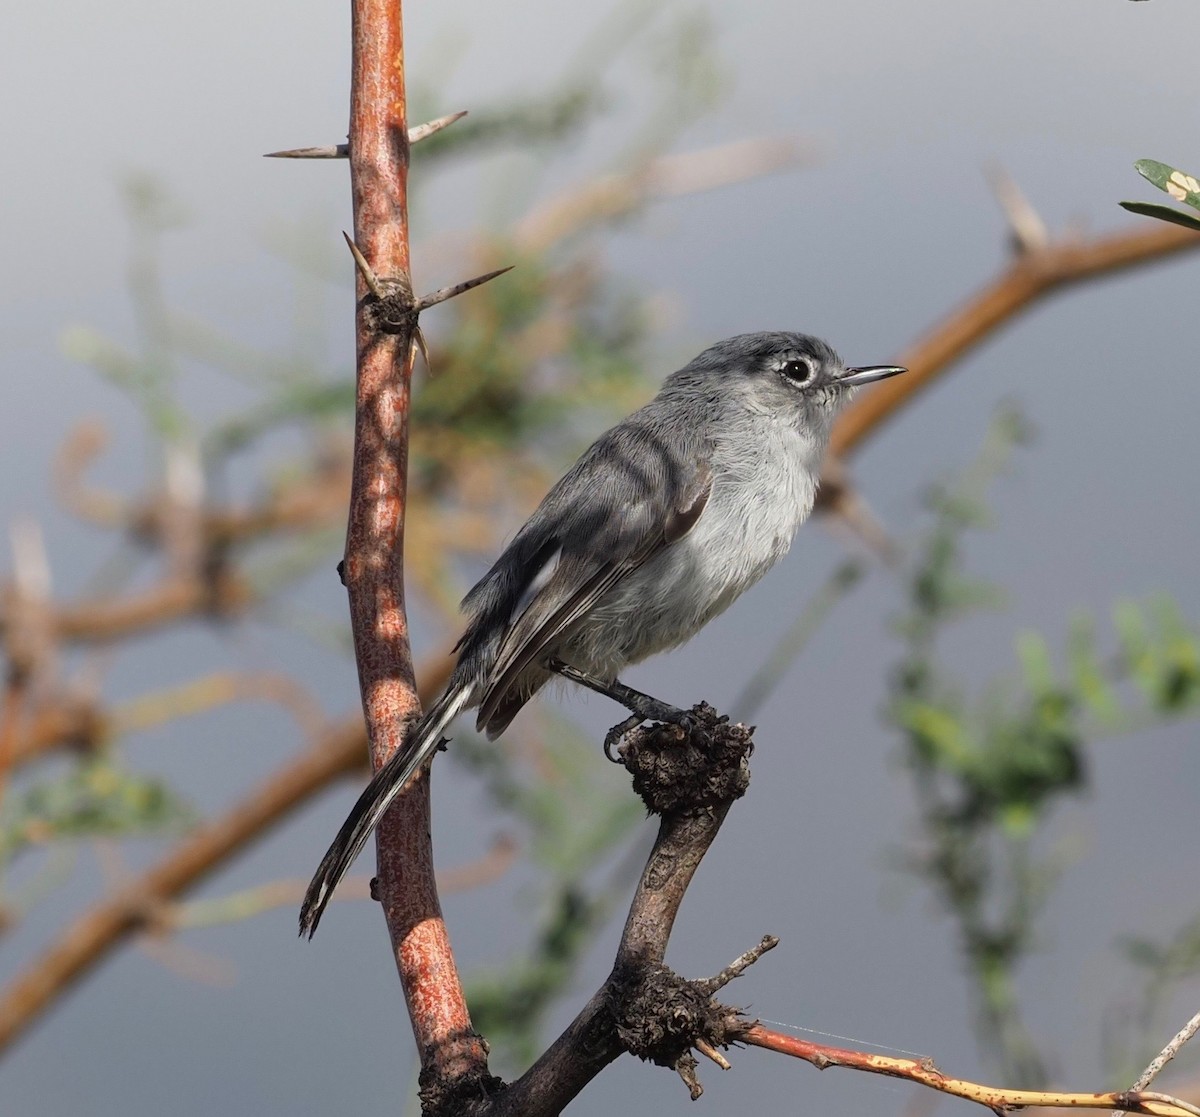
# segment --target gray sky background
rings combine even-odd
[[[823,4],[714,0],[707,10],[731,82],[725,105],[676,143],[679,152],[748,135],[794,135],[820,144],[819,165],[714,193],[660,204],[605,245],[613,271],[645,291],[670,293],[656,378],[718,336],[762,327],[821,333],[854,363],[886,362],[1004,264],[1005,230],[980,169],[997,160],[1016,178],[1053,230],[1132,227],[1119,198],[1166,200],[1131,170],[1139,156],[1200,168],[1194,83],[1200,9],[1193,0],[941,0]],[[133,337],[125,285],[128,242],[116,184],[131,169],[157,173],[188,207],[193,223],[166,241],[165,268],[174,303],[265,347],[289,337],[287,272],[262,246],[278,223],[313,222],[337,253],[350,216],[345,166],[263,161],[262,151],[341,139],[346,129],[347,5],[248,3],[94,5],[70,1],[13,8],[0,38],[0,122],[6,141],[0,348],[7,384],[0,456],[0,518],[41,517],[59,590],[77,588],[103,552],[103,541],[48,508],[48,465],[64,434],[81,418],[101,415],[117,437],[97,475],[129,486],[144,461],[139,424],[124,397],[60,353],[62,329],[83,322],[125,341]],[[913,525],[925,484],[970,459],[999,400],[1019,400],[1041,434],[995,491],[996,530],[971,541],[972,571],[1010,587],[1011,610],[963,625],[945,649],[969,679],[1010,666],[1014,632],[1036,626],[1059,648],[1073,611],[1165,590],[1200,617],[1196,569],[1197,266],[1190,258],[1057,297],[1014,323],[870,444],[853,471],[879,516],[898,534]],[[885,622],[898,608],[897,588],[880,572],[839,610],[759,718],[752,793],[734,812],[687,900],[669,959],[684,974],[711,974],[769,930],[784,944],[736,985],[730,997],[768,1019],[933,1056],[947,1073],[981,1074],[950,926],[888,861],[912,815],[892,736],[878,725],[886,669],[899,652]],[[233,985],[198,985],[128,948],[55,1009],[7,1060],[0,1085],[4,1114],[387,1114],[402,1109],[413,1074],[411,1044],[378,913],[366,904],[336,906],[313,945],[298,943],[291,909],[184,938],[188,947],[233,963]],[[1055,836],[1068,866],[1041,924],[1040,951],[1021,974],[1029,1025],[1057,1051],[1059,1081],[1076,1090],[1110,1086],[1100,1062],[1101,1012],[1137,988],[1111,947],[1119,934],[1166,935],[1193,913],[1200,876],[1194,830],[1200,762],[1190,724],[1097,746],[1093,795],[1061,812]],[[406,6],[409,74],[440,91],[439,111],[485,107],[564,78],[604,12],[561,3],[472,3]],[[901,1112],[914,1091],[748,1051],[728,1075],[700,1068],[707,1095],[692,1108],[675,1076],[622,1059],[578,1099],[571,1112]],[[684,650],[639,669],[629,680],[680,702],[731,700],[757,650],[780,632],[842,552],[822,528],[807,529],[781,568]],[[133,742],[130,761],[171,776],[206,810],[285,760],[295,737],[275,713],[238,710],[168,738]],[[519,161],[491,159],[448,175],[419,208],[415,267],[421,288],[459,279],[438,239],[499,217]],[[464,970],[505,962],[529,931],[519,874],[445,904]],[[207,895],[281,876],[307,876],[354,796],[342,785],[210,884]],[[604,171],[606,154],[648,95],[654,38],[687,7],[670,4],[611,74],[614,110],[544,182],[544,191]],[[189,677],[221,644],[205,633],[151,640],[113,665],[108,692],[118,697]],[[352,667],[251,629],[228,638],[235,663],[273,662],[312,679],[333,712],[355,705]],[[475,858],[495,832],[470,782],[445,763],[437,781],[438,855],[449,865]],[[68,909],[102,890],[86,850],[71,894],[6,938],[0,977],[11,976]],[[619,926],[603,934],[557,1023],[562,1025],[607,969]],[[340,367],[349,360],[349,264],[328,323]],[[227,380],[188,384],[198,414],[230,408]],[[571,699],[570,709],[595,732],[614,720],[606,703]],[[314,583],[314,608],[336,601],[332,576]],[[1178,1023],[1196,1010],[1194,988],[1179,991]]]

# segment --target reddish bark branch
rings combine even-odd
[[[350,161],[356,244],[393,301],[386,306],[368,291],[361,267],[358,276],[356,421],[345,573],[363,704],[373,764],[378,770],[402,742],[408,719],[418,711],[403,599],[403,546],[410,382],[416,337],[416,314],[410,275],[407,212],[408,145],[400,0],[354,0],[352,7],[352,53]],[[398,799],[377,830],[378,887],[424,1072],[460,1079],[486,1070],[486,1050],[472,1029],[438,899],[432,861],[428,778],[423,778]]]
[[[1076,1093],[1049,1091],[1025,1091],[989,1086],[951,1077],[938,1070],[931,1059],[907,1059],[825,1045],[784,1034],[753,1024],[732,1038],[737,1042],[757,1046],[801,1059],[821,1069],[837,1066],[911,1081],[950,1095],[978,1103],[998,1113],[1025,1107],[1043,1107],[1122,1110],[1158,1117],[1199,1117],[1200,1109],[1190,1103],[1168,1095],[1143,1091]]]

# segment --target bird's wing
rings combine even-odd
[[[592,547],[561,553],[556,570],[515,619],[501,643],[480,704],[477,725],[482,728],[515,697],[511,691],[526,670],[550,654],[570,628],[583,618],[606,592],[671,545],[684,537],[698,522],[712,490],[712,476],[708,467],[695,463],[691,476],[678,489],[678,497],[669,508],[656,515],[647,500],[642,507],[626,507],[620,511],[623,525],[635,525]]]

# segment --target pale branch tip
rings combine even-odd
[[[732,1069],[732,1065],[724,1055],[714,1047],[705,1039],[698,1037],[694,1042],[694,1048],[723,1070],[728,1070]]]
[[[696,1101],[703,1095],[703,1088],[698,1079],[696,1072],[697,1065],[693,1056],[685,1055],[679,1059],[674,1068],[688,1089],[691,1100]]]
[[[1145,1091],[1157,1075],[1200,1030],[1200,1013],[1196,1013],[1168,1043],[1137,1078],[1131,1088],[1131,1092]],[[1124,1117],[1124,1110],[1116,1112],[1113,1117]]]
[[[350,147],[349,142],[335,145],[299,148],[277,151],[263,154],[265,158],[314,159],[344,159],[349,157]],[[408,140],[411,146],[439,132],[468,114],[466,110],[462,110],[413,127],[408,130]]]
[[[1045,249],[1049,245],[1050,239],[1046,224],[1015,181],[1004,168],[995,163],[984,169],[988,182],[1007,220],[1013,245],[1018,253],[1023,255]]]
[[[1180,1030],[1146,1068],[1130,1088],[1134,1091],[1141,1091],[1146,1089],[1165,1065],[1175,1057],[1185,1044],[1189,1042],[1200,1030],[1200,1013],[1196,1013]]]
[[[353,257],[356,265],[362,275],[369,290],[375,297],[382,300],[386,295],[378,278],[353,239],[349,234],[343,231],[343,235]]]
[[[779,945],[780,939],[776,936],[765,934],[759,944],[741,955],[716,975],[702,984],[711,996],[728,984],[761,958],[767,952]]]
[[[10,523],[10,533],[13,567],[13,585],[23,599],[33,602],[44,602],[50,599],[52,592],[52,582],[51,569],[41,523],[35,519],[20,518]]]
[[[473,278],[454,285],[442,288],[430,294],[423,296],[416,300],[414,309],[419,312],[464,293],[512,270],[515,265],[510,265]]]

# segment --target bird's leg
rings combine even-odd
[[[550,659],[546,665],[548,669],[572,681],[608,697],[629,709],[641,721],[651,720],[677,723],[689,713],[628,686],[615,679],[611,681],[600,680],[557,659]]]
[[[604,749],[609,759],[613,759],[612,750],[616,743],[630,730],[644,721],[659,721],[677,724],[686,724],[690,712],[661,701],[649,695],[630,687],[616,679],[609,681],[600,680],[557,659],[549,659],[546,664],[548,669],[569,680],[610,698],[630,710],[632,716],[610,730],[605,738]]]

